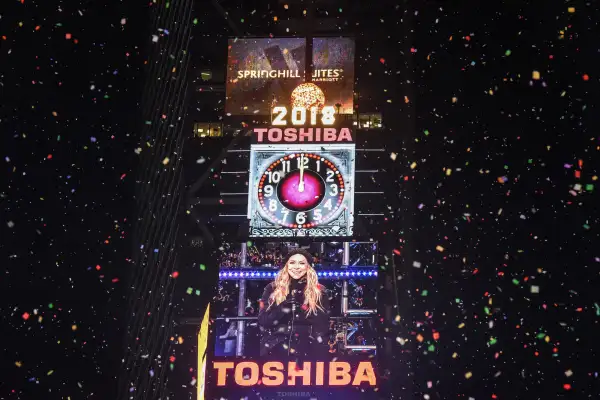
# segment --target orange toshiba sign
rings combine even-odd
[[[231,373],[233,371],[233,384],[240,386],[252,386],[260,384],[267,386],[279,386],[283,385],[292,386],[357,386],[364,382],[370,386],[376,386],[376,378],[372,364],[368,361],[359,362],[354,371],[349,362],[303,362],[301,366],[294,362],[287,362],[287,366],[283,362],[273,361],[259,363],[251,361],[236,362],[230,361],[213,362],[213,367],[216,372],[217,386],[227,386],[232,384]]]

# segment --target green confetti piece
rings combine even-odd
[[[54,372],[54,370],[51,370],[47,372],[47,376],[49,376],[53,374]]]
[[[57,137],[57,141],[60,142],[61,138],[61,135],[58,135]]]
[[[584,229],[589,230],[590,229],[590,225],[586,224],[584,224],[583,227]]]
[[[509,169],[508,165],[504,165],[504,169],[507,170]]]
[[[206,270],[206,266],[204,264],[200,264],[200,268],[203,272],[204,271]]]
[[[252,247],[253,243],[252,241],[247,241],[247,245],[248,247]]]
[[[198,23],[198,19],[196,18],[194,18],[193,23],[195,25],[199,24]]]
[[[487,306],[483,308],[485,309],[484,310],[487,315],[490,315],[490,310]]]
[[[435,346],[432,344],[428,346],[428,351],[432,352],[435,351]]]
[[[596,315],[599,316],[600,316],[600,306],[596,303],[594,303],[596,310]]]
[[[532,164],[533,160],[532,159],[528,159],[528,163],[531,164]]]
[[[461,301],[461,299],[459,298],[455,298],[455,303],[460,303]]]
[[[49,303],[48,306],[49,309],[53,309],[54,307],[53,303]]]
[[[518,285],[519,285],[520,281],[516,279],[513,279],[512,282],[513,284]]]
[[[489,343],[491,345],[493,345],[497,343],[497,339],[493,337],[491,337]]]
[[[199,291],[201,290],[196,290],[195,292],[196,296],[199,296],[201,292]]]
[[[511,50],[506,50],[505,52],[505,56],[510,56],[511,54]]]
[[[172,363],[170,363],[169,367],[172,372],[174,369],[174,364]]]
[[[425,136],[428,136],[430,133],[427,129],[425,130],[424,131]]]
[[[186,291],[187,294],[191,295],[193,293],[193,289],[192,287],[188,287]]]
[[[536,336],[537,339],[541,339],[545,338],[546,334],[544,333],[538,333]]]
[[[152,125],[152,122],[148,120],[146,120],[145,123],[147,125]]]
[[[167,9],[170,8],[170,2],[168,2],[167,1],[166,6]]]
[[[428,295],[428,290],[423,290],[421,296],[424,297]]]
[[[585,189],[585,190],[590,192],[593,191],[594,187],[594,184],[586,184]]]

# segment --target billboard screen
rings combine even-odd
[[[305,81],[306,57],[306,38],[246,38],[244,39],[230,39],[228,45],[228,58],[226,88],[226,112],[230,115],[269,115],[273,107],[279,105],[290,106],[293,90]],[[338,104],[340,114],[353,114],[354,60],[355,51],[353,38],[333,37],[331,38],[313,38],[313,63],[312,81],[318,84],[325,94],[324,104],[333,106]]]
[[[300,248],[297,243],[267,242],[258,244],[248,243],[225,246],[220,264],[219,281],[216,295],[211,303],[212,315],[211,337],[213,346],[207,373],[210,379],[211,398],[279,399],[285,397],[312,399],[323,399],[343,395],[347,400],[371,398],[380,386],[376,359],[377,347],[377,328],[376,317],[378,288],[376,258],[377,246],[376,242],[344,244],[340,243],[314,242],[308,247]],[[310,258],[309,269],[304,276],[295,280],[290,254],[299,252]],[[278,303],[276,297],[282,280],[288,273],[290,278],[286,300]],[[310,309],[309,291],[317,287],[321,296],[313,313]],[[342,265],[346,261],[353,265]]]

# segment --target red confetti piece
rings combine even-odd
[[[400,250],[396,249],[393,250],[394,254],[395,254],[399,256],[401,255],[401,254]]]
[[[385,63],[385,59],[384,58],[380,58],[379,60],[383,65]]]
[[[72,36],[71,33],[66,33],[65,36],[66,39],[69,40],[73,37]]]
[[[53,155],[52,154],[48,154],[47,157],[47,159],[52,159],[53,157]]]
[[[569,390],[571,389],[571,385],[567,383],[563,385],[563,387],[565,390]]]
[[[96,271],[97,269],[98,271],[102,268],[101,267],[100,265],[96,265],[95,269],[96,267]]]
[[[589,81],[589,76],[588,74],[584,74],[582,77],[584,81]]]
[[[173,278],[177,278],[179,276],[179,272],[178,271],[174,271],[172,274],[172,275]]]
[[[30,316],[30,314],[26,312],[24,313],[23,313],[22,317],[24,320],[28,320]]]

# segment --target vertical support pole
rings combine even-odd
[[[348,281],[343,279],[342,288],[342,301],[341,306],[342,314],[345,315],[348,309]],[[350,260],[350,242],[343,242],[343,267],[348,267]]]
[[[239,320],[237,323],[236,352],[236,356],[243,356],[244,351],[245,333],[245,321]],[[238,316],[244,316],[245,311],[246,299],[246,279],[240,279],[238,285],[239,283],[238,306]],[[240,267],[244,269],[247,265],[247,243],[245,242],[241,244],[240,261]]]
[[[348,311],[348,298],[349,294],[348,287],[348,280],[344,279],[342,283],[342,287],[341,310],[342,316],[346,316]],[[343,242],[343,268],[347,268],[350,262],[350,242]],[[347,332],[345,328],[343,338],[343,347],[345,348],[347,345]]]

